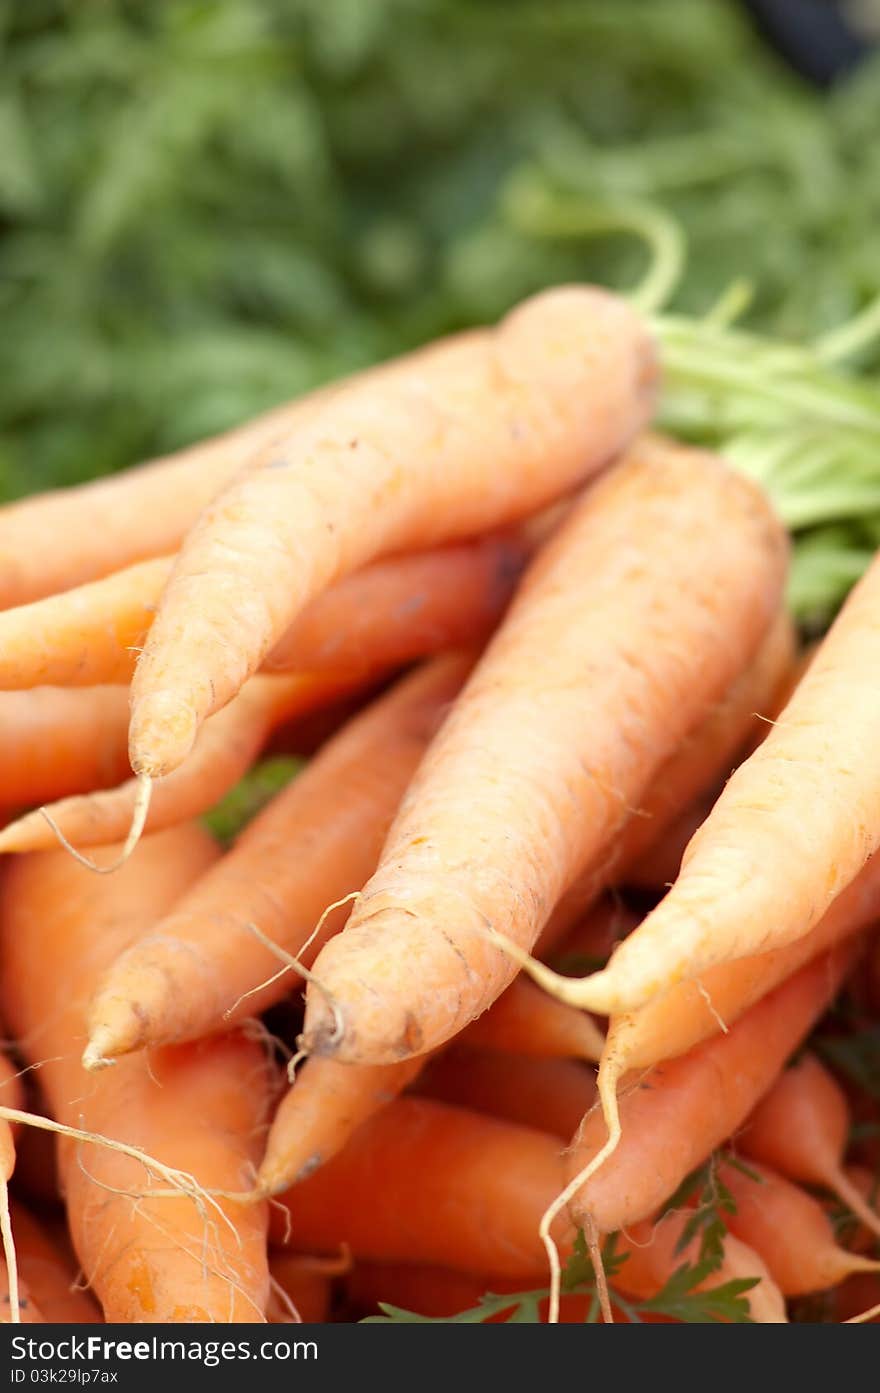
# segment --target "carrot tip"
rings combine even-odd
[[[116,1063],[115,1059],[104,1054],[100,1034],[90,1039],[83,1052],[81,1061],[84,1069],[89,1072],[97,1072],[105,1068],[110,1067]]]

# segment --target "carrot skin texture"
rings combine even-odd
[[[100,578],[136,562],[174,552],[200,512],[254,452],[305,419],[318,406],[329,400],[337,386],[332,384],[296,401],[285,403],[229,431],[178,452],[142,464],[113,476],[27,498],[0,508],[0,607],[5,608],[30,602]]]
[[[341,1151],[358,1129],[375,1114],[394,1100],[420,1072],[424,1061],[420,1058],[391,1065],[367,1066],[348,1066],[331,1059],[315,1057],[301,1065],[296,1080],[284,1096],[274,1117],[256,1182],[258,1189],[269,1194],[277,1194],[305,1179]]]
[[[601,1053],[604,1037],[602,1030],[589,1015],[554,999],[524,976],[520,974],[483,1015],[466,1028],[459,1038],[462,1045],[540,1057],[597,1060]]]
[[[540,943],[557,938],[607,885],[628,884],[631,870],[675,829],[682,812],[729,776],[749,734],[768,727],[761,717],[774,709],[780,686],[787,685],[794,661],[795,635],[790,617],[782,610],[775,618],[749,666],[739,674],[693,729],[689,731],[653,778],[636,812],[632,813],[585,875],[561,898],[541,936]]]
[[[853,958],[853,945],[846,944],[811,963],[753,1007],[726,1033],[707,1040],[687,1054],[658,1066],[620,1099],[621,1140],[615,1152],[576,1193],[568,1209],[577,1223],[591,1215],[600,1232],[611,1232],[654,1214],[687,1175],[738,1129],[771,1086],[786,1060],[834,996]],[[607,1134],[603,1117],[597,1108],[585,1118],[566,1158],[566,1179],[572,1181],[606,1142]]]
[[[552,1134],[567,1143],[596,1100],[595,1074],[589,1067],[571,1059],[550,1059],[477,1050],[455,1046],[430,1059],[419,1080],[418,1091],[421,1095]]]
[[[233,702],[203,727],[196,749],[186,765],[154,785],[146,826],[149,833],[178,825],[208,810],[245,775],[276,724],[297,712],[306,712],[361,684],[362,675],[298,674],[285,677],[257,675]],[[129,779],[115,787],[77,794],[48,805],[48,810],[67,840],[78,848],[102,846],[124,839],[131,824],[138,789],[137,780]],[[0,852],[48,850],[57,845],[56,834],[39,812],[31,812],[13,822],[0,833]],[[119,723],[112,729],[113,753],[123,761],[114,778],[128,772],[124,731],[118,743]],[[107,692],[119,692],[119,715],[126,704],[124,689],[108,688]],[[77,697],[72,691],[64,696]]]
[[[471,661],[467,656],[443,656],[407,678],[350,723],[246,828],[231,851],[159,922],[112,965],[99,986],[89,1012],[89,1032],[99,1054],[108,1058],[143,1046],[196,1038],[253,1016],[294,989],[298,977],[292,970],[270,983],[283,965],[247,928],[251,922],[288,952],[297,955],[329,905],[358,889],[374,867],[397,804],[447,706],[461,686]],[[309,963],[325,938],[342,929],[349,907],[344,904],[328,915],[321,935],[304,954]]]
[[[267,1101],[264,1061],[259,1047],[237,1035],[127,1061],[89,1082],[79,1063],[88,997],[104,964],[171,904],[218,855],[210,836],[191,824],[144,840],[136,858],[109,878],[97,878],[62,851],[18,858],[5,875],[1,913],[3,993],[9,1021],[30,1061],[44,1061],[39,1074],[54,1116],[62,1122],[136,1145],[167,1164],[194,1172],[202,1185],[230,1190],[246,1189],[259,1154],[260,1130]],[[127,1191],[148,1192],[152,1185],[140,1163],[102,1147],[87,1147],[64,1138],[58,1153],[72,1236],[85,1275],[110,1321],[260,1320],[268,1294],[265,1207],[223,1205],[232,1229],[216,1215],[209,1230],[188,1198],[145,1198],[135,1207]]]
[[[20,1274],[45,1320],[49,1322],[70,1323],[98,1323],[102,1319],[98,1307],[88,1293],[76,1288],[77,1270],[37,1221],[21,1204],[13,1203],[11,1207],[13,1231]]]
[[[630,1013],[611,1017],[601,1066],[603,1078],[611,1074],[618,1079],[631,1070],[642,1069],[683,1054],[701,1042],[738,1020],[748,1008],[800,969],[806,963],[869,926],[880,913],[880,858],[874,857],[810,932],[790,945],[709,968],[700,979],[681,982],[659,998]]]
[[[715,964],[789,944],[809,932],[880,845],[880,748],[876,742],[874,692],[880,677],[880,631],[875,620],[880,604],[880,563],[877,559],[851,593],[786,706],[762,743],[732,776],[707,819],[689,845],[676,884],[608,967],[584,985],[583,1005],[608,1014],[632,1010],[684,978],[699,976]]]
[[[814,1054],[806,1053],[781,1074],[772,1091],[773,1111],[768,1110],[767,1099],[755,1109],[742,1138],[742,1149],[757,1159],[766,1161],[790,1178],[829,1187],[876,1237],[880,1237],[880,1213],[868,1203],[858,1186],[850,1181],[842,1162],[849,1138],[850,1116],[845,1094],[838,1083]]]
[[[379,562],[344,579],[317,597],[279,642],[262,667],[265,672],[375,670],[378,663],[392,667],[446,647],[454,647],[487,634],[503,610],[528,554],[529,542],[512,533]],[[27,689],[37,685],[75,686],[129,683],[174,560],[167,557],[142,562],[87,585],[0,613],[0,690]]]
[[[423,1262],[461,1270],[543,1280],[546,1270],[544,1251],[537,1234],[537,1220],[561,1186],[559,1142],[546,1134],[420,1098],[400,1098],[368,1121],[334,1159],[283,1196],[272,1212],[271,1226],[275,1243],[283,1243],[287,1226],[283,1210],[289,1214],[290,1244],[301,1251],[331,1252],[348,1243],[355,1258]]]
[[[513,311],[499,327],[433,346],[427,355],[383,368],[381,379],[337,391],[328,407],[265,451],[208,508],[187,537],[166,589],[133,681],[130,754],[133,771],[156,779],[185,759],[202,721],[231,698],[316,593],[377,556],[453,541],[516,521],[549,503],[604,464],[648,420],[657,374],[653,344],[634,313],[613,295],[573,286],[540,294]]]
[[[121,685],[72,690],[44,686],[25,692],[0,692],[0,806],[10,809],[112,785],[128,772],[125,738],[128,716],[127,690]]]
[[[280,1289],[287,1301],[280,1299],[275,1291],[277,1315],[269,1314],[272,1323],[293,1322],[293,1317],[287,1309],[288,1302],[293,1306],[302,1324],[327,1323],[329,1316],[332,1293],[332,1280],[324,1271],[296,1255],[274,1253],[270,1261],[270,1271],[274,1286]]]
[[[345,937],[325,947],[314,969],[342,1015],[341,1033],[323,995],[308,989],[304,1041],[311,1052],[330,1052],[347,1062],[385,1063],[439,1046],[485,1009],[512,980],[518,968],[486,932],[493,926],[528,950],[560,897],[600,853],[676,746],[751,659],[779,607],[787,543],[762,494],[711,456],[663,442],[641,442],[616,469],[589,491],[528,570],[510,609],[406,793],[380,862],[353,914]]]
[[[878,1264],[839,1247],[835,1241],[833,1228],[819,1203],[805,1191],[767,1168],[748,1163],[754,1179],[737,1167],[725,1164],[719,1167],[719,1177],[733,1197],[737,1212],[723,1215],[728,1229],[760,1254],[783,1294],[788,1297],[824,1290],[837,1285],[858,1270],[878,1270]]]

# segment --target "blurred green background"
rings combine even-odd
[[[0,495],[7,497],[101,473],[215,432],[327,378],[453,327],[495,316],[530,289],[564,278],[594,278],[623,287],[637,280],[646,261],[643,244],[611,226],[641,217],[646,203],[677,218],[687,234],[687,267],[673,304],[700,314],[739,276],[756,286],[745,322],[798,341],[842,321],[880,291],[876,233],[880,211],[880,68],[869,65],[829,97],[802,86],[757,39],[734,5],[715,0],[147,0],[0,0]],[[557,238],[540,220],[543,195],[573,195],[594,235]]]

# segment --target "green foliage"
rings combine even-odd
[[[296,757],[277,756],[259,762],[203,817],[204,823],[222,845],[229,846],[249,822],[304,766],[305,761]]]
[[[459,326],[496,316],[531,289],[574,277],[630,288],[649,270],[643,301],[675,310],[659,326],[669,372],[663,419],[691,437],[727,448],[765,483],[799,540],[790,592],[794,611],[807,625],[822,626],[872,551],[879,513],[877,345],[869,332],[844,352],[787,355],[780,342],[834,346],[834,331],[880,294],[874,234],[880,212],[880,65],[869,65],[830,98],[805,89],[757,40],[731,0],[373,0],[110,0],[82,6],[63,0],[0,0],[0,498],[92,476],[218,431],[310,386]],[[753,298],[736,288],[709,325],[701,317],[746,279]],[[724,326],[738,308],[754,338]]]
[[[760,1277],[735,1279],[701,1291],[695,1290],[716,1271],[722,1259],[721,1243],[713,1238],[707,1242],[704,1237],[697,1263],[684,1262],[672,1274],[661,1290],[648,1300],[634,1300],[614,1290],[613,1301],[631,1323],[640,1323],[646,1314],[662,1315],[684,1323],[750,1323],[749,1306],[744,1296],[759,1282]],[[367,1318],[362,1323],[481,1323],[502,1314],[508,1323],[537,1323],[541,1320],[540,1305],[550,1295],[547,1287],[504,1295],[486,1292],[476,1306],[447,1318],[431,1318],[384,1303],[379,1303],[383,1315]],[[594,1324],[600,1316],[595,1274],[583,1233],[579,1231],[563,1274],[562,1293],[591,1296],[585,1322]],[[612,1284],[627,1260],[627,1254],[617,1252],[618,1235],[611,1234],[602,1247],[602,1261],[608,1281]]]

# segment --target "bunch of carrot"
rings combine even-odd
[[[880,1004],[872,932],[880,911],[880,754],[873,738],[873,674],[880,678],[880,568],[869,571],[816,651],[803,659],[784,605],[788,536],[760,488],[714,456],[649,432],[660,382],[651,333],[622,300],[575,285],[534,296],[495,327],[454,337],[285,407],[222,438],[116,478],[0,509],[0,852],[0,1008],[12,1042],[0,1090],[3,1160],[0,1213],[10,1320],[225,1321],[390,1318],[787,1321],[805,1294],[836,1293],[831,1319],[861,1314],[877,1301],[876,1104],[802,1046],[824,1019],[830,1058],[853,1037],[838,996],[863,1020]],[[309,762],[221,849],[202,820],[269,750],[302,751],[314,716]]]

